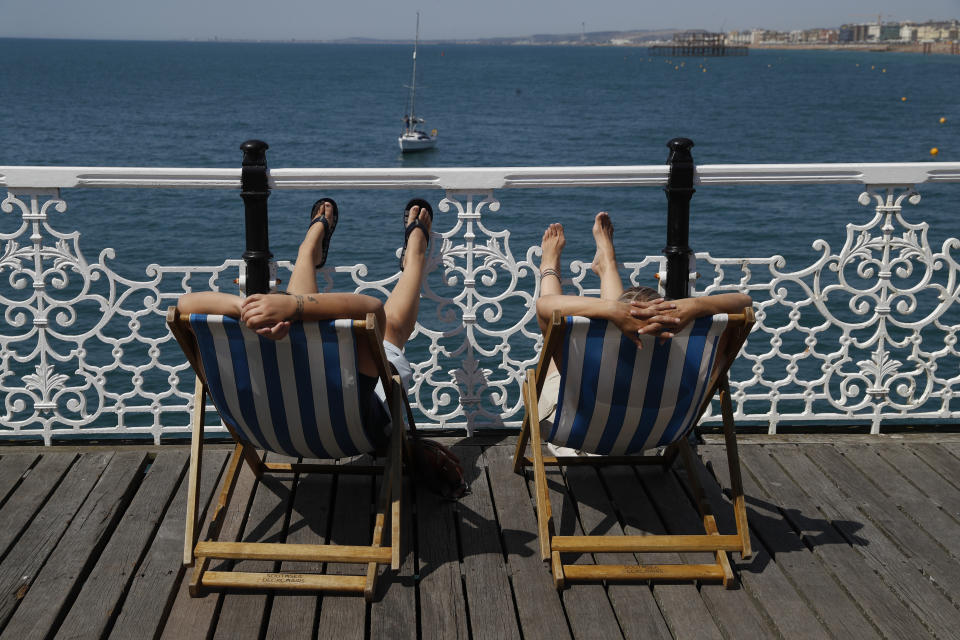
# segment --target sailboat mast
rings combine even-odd
[[[411,84],[410,105],[409,114],[410,112],[410,129],[415,128],[415,96],[416,74],[416,65],[419,36],[419,12],[417,12],[416,28],[415,45],[413,55],[413,67]]]

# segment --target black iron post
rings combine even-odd
[[[695,190],[693,186],[694,166],[691,149],[694,145],[692,140],[685,138],[675,138],[666,143],[670,151],[667,162],[671,167],[665,191],[668,203],[667,244],[663,250],[667,260],[667,274],[664,288],[666,296],[676,299],[688,297],[691,248],[688,246],[690,201]]]
[[[269,292],[270,273],[269,262],[273,255],[269,250],[267,206],[267,199],[270,194],[265,153],[269,144],[259,140],[249,140],[240,145],[243,152],[241,183],[241,194],[245,208],[245,230],[246,250],[242,256],[246,266],[246,278],[245,295]]]

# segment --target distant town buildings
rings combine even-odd
[[[727,32],[726,37],[728,43],[748,45],[755,44],[820,44],[927,43],[957,41],[960,36],[960,20],[932,21],[920,24],[913,22],[884,22],[879,19],[875,22],[869,23],[845,24],[837,28],[818,28],[785,32],[762,29],[756,29]]]

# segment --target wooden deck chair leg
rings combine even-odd
[[[392,480],[390,466],[392,459],[392,445],[391,453],[385,466],[385,472],[381,479],[381,488],[375,520],[371,547],[382,547],[383,543],[387,506],[390,500]],[[369,561],[364,589],[364,595],[367,602],[372,601],[375,591],[375,584],[378,571],[378,563]]]
[[[549,561],[551,557],[551,546],[552,514],[541,446],[542,445],[535,385],[535,374],[533,370],[529,370],[523,386],[524,401],[526,405],[526,413],[530,431],[530,444],[533,450],[534,466],[534,482],[541,560],[545,562]]]
[[[525,413],[524,419],[522,425],[515,449],[513,471],[518,474],[521,473],[524,466],[524,458],[529,438],[530,431],[529,426],[529,415]]]
[[[194,547],[197,541],[199,506],[199,491],[201,460],[203,444],[203,427],[205,419],[205,398],[203,381],[196,377],[191,426],[191,445],[188,484],[188,501],[186,515],[183,562],[185,566],[191,566],[194,561]]]
[[[702,519],[704,530],[707,535],[720,536],[716,520],[708,503],[697,473],[689,441],[684,438],[676,443],[681,454],[686,472],[689,486]],[[734,575],[726,551],[717,549],[714,553],[717,564],[723,572],[723,585],[731,589],[734,585]]]
[[[415,429],[415,424],[406,394],[403,390],[402,381],[399,375],[394,375],[394,390],[396,397],[396,419],[401,428],[391,434],[397,438],[392,443],[393,457],[391,461],[392,488],[391,529],[391,544],[392,548],[391,569],[397,571],[400,567],[402,552],[401,515],[403,490],[402,489],[402,475],[403,457],[408,445],[408,439],[406,430],[403,426],[401,407],[405,407],[411,430]]]
[[[741,538],[743,547],[741,558],[746,561],[752,557],[752,549],[746,511],[741,472],[730,394],[729,382],[726,373],[721,377],[719,385],[723,426],[728,463],[732,497],[738,532]]]
[[[382,547],[386,522],[386,510],[390,505],[390,523],[391,569],[395,571],[400,567],[401,519],[402,515],[400,502],[402,497],[401,470],[405,431],[402,418],[400,382],[399,376],[394,376],[391,395],[391,415],[393,424],[388,455],[385,463],[372,543],[372,547]],[[377,562],[370,562],[368,566],[364,594],[367,601],[371,601],[375,594],[375,585],[378,569]]]
[[[237,443],[230,458],[221,489],[216,505],[211,518],[211,523],[208,531],[208,535],[210,539],[214,540],[218,537],[226,507],[229,503],[240,471],[242,466],[243,454],[243,444]]]
[[[219,536],[226,510],[232,496],[244,457],[243,452],[244,445],[237,442],[229,461],[227,470],[224,475],[223,484],[217,502],[210,520],[207,536],[207,541],[216,541]],[[189,583],[189,592],[192,597],[199,597],[203,575],[209,564],[209,557],[200,557],[199,561],[195,561],[193,573]]]

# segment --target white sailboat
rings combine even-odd
[[[404,126],[401,136],[397,139],[402,152],[410,152],[431,149],[437,144],[437,130],[433,129],[430,133],[423,131],[419,126],[425,122],[423,118],[416,116],[415,111],[416,71],[417,52],[419,40],[419,12],[417,12],[416,39],[413,54],[413,68],[408,111],[404,118]]]

